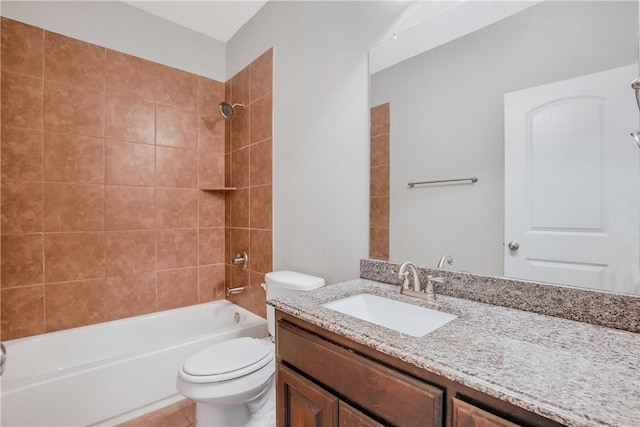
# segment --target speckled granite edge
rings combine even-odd
[[[640,334],[508,308],[442,295],[433,303],[400,294],[395,286],[362,278],[305,292],[271,299],[267,303],[284,312],[418,367],[571,427],[636,427],[640,425],[640,407],[635,403],[640,401],[640,374],[638,363],[640,355]],[[423,337],[414,337],[323,307],[325,303],[360,293],[372,294],[453,314],[459,317]]]
[[[571,287],[452,271],[418,267],[422,282],[425,283],[427,275],[431,275],[444,278],[445,282],[436,284],[436,292],[445,295],[541,314],[639,333],[640,333],[640,296],[618,294]],[[396,275],[400,264],[363,258],[360,263],[360,278],[399,285],[400,281]]]

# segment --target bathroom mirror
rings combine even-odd
[[[382,51],[393,52],[394,45],[413,32],[439,28],[460,31],[467,17],[482,15],[456,5],[371,50],[370,107],[389,103],[389,260],[395,262],[410,260],[420,265],[435,267],[442,256],[449,253],[454,261],[446,269],[568,285],[632,294],[640,294],[640,170],[640,151],[630,133],[639,129],[637,104],[630,82],[638,75],[638,3],[634,1],[546,1],[533,3],[487,25],[472,24],[466,34],[455,34],[444,43],[424,35],[412,41],[418,54],[391,65],[378,63]],[[477,182],[461,181],[408,186],[410,182],[469,178],[478,177]]]

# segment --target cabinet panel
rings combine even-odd
[[[452,426],[455,427],[521,427],[520,426],[463,401],[453,397],[453,421]]]
[[[334,396],[315,384],[280,364],[277,373],[277,427],[336,427],[338,423],[338,399]]]
[[[403,426],[421,425],[425,427],[442,426],[442,391],[439,389],[376,363],[353,352],[328,342],[323,339],[284,322],[280,322],[278,325],[277,344],[279,358],[319,381],[337,394],[365,408],[372,414],[394,425]]]
[[[342,427],[385,427],[384,426],[360,411],[340,400],[339,405],[339,426]]]

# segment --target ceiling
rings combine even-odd
[[[214,38],[226,42],[249,20],[257,13],[267,0],[227,0],[199,1],[183,0],[161,1],[134,1],[124,0],[126,3],[180,25]]]

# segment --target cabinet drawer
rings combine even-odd
[[[441,390],[379,364],[280,320],[278,325],[277,342],[277,349],[280,360],[293,366],[315,379],[345,399],[365,408],[372,414],[394,425],[403,426],[443,426],[442,408],[443,394]]]
[[[453,403],[453,427],[521,427],[498,416],[483,410],[475,406],[453,397],[452,399]]]

